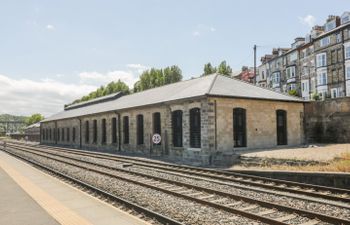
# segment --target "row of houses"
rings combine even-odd
[[[270,88],[276,91],[297,95],[306,100],[344,97],[345,96],[350,96],[350,12],[346,12],[339,16],[329,16],[326,22],[323,26],[314,26],[309,34],[304,37],[299,37],[291,44],[291,48],[274,48],[271,54],[267,54],[261,57],[261,64],[258,68],[256,79],[256,83],[258,86]]]

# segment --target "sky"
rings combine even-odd
[[[224,59],[236,72],[244,65],[253,66],[253,45],[257,44],[258,60],[261,55],[270,53],[273,47],[289,47],[295,37],[306,35],[314,24],[323,25],[328,15],[339,15],[350,10],[349,0],[333,0],[329,5],[320,4],[320,0],[264,0],[214,0],[124,0],[45,0],[0,0],[0,114],[7,113],[18,115],[28,115],[41,112],[46,117],[63,110],[63,105],[83,96],[108,82],[120,79],[132,87],[144,70],[154,67],[161,68],[172,65],[178,65],[182,70],[184,79],[198,76],[202,73],[204,64],[210,62],[216,66]]]

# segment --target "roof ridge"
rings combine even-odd
[[[204,94],[210,94],[211,91],[214,85],[216,80],[219,75],[218,73],[215,73],[215,75],[206,93]]]

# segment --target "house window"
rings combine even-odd
[[[182,147],[182,114],[183,114],[181,110],[177,110],[172,112],[172,128],[173,146],[176,147]]]
[[[140,145],[144,144],[144,126],[143,115],[139,114],[138,116],[137,114],[137,144]]]
[[[339,43],[343,40],[341,40],[342,38],[341,37],[341,33],[337,33],[339,34],[336,34],[336,39],[337,43]]]
[[[201,146],[201,113],[199,108],[194,108],[190,110],[190,147],[195,148],[200,148]]]
[[[318,54],[316,57],[316,63],[317,67],[322,67],[326,66],[327,62],[326,55],[326,53],[320,53],[322,54]]]
[[[97,143],[97,120],[93,120],[93,143]]]
[[[106,143],[106,137],[107,139],[106,132],[106,119],[102,119],[101,127],[102,129],[102,138],[101,143],[104,144]]]
[[[116,118],[112,118],[112,143],[117,143],[117,120]]]
[[[330,44],[330,36],[326,37],[325,37],[320,40],[320,47],[324,47]]]
[[[345,49],[345,57],[346,59],[350,59],[350,46],[347,46]],[[350,36],[350,31],[349,34]]]
[[[317,75],[317,85],[319,86],[323,85],[327,85],[327,72],[325,71],[323,71]]]
[[[124,144],[129,144],[129,118],[128,116],[124,116],[123,119],[123,132],[124,138],[123,136],[124,142]]]
[[[287,73],[287,79],[294,78],[295,76],[295,66],[291,66],[293,67],[288,67],[286,71]]]
[[[339,97],[339,95],[338,88],[332,88],[331,91],[331,98],[335,98]]]
[[[346,79],[350,79],[350,65],[346,67]]]
[[[265,78],[265,73],[266,72],[262,71],[262,80],[266,79]]]
[[[88,143],[89,143],[89,121],[86,121],[85,124],[85,142]]]
[[[273,73],[272,79],[272,83],[275,84],[279,84],[280,82],[280,72],[277,72]]]
[[[70,140],[70,128],[67,128],[67,142],[71,141]]]
[[[75,142],[76,136],[76,129],[77,128],[73,127],[72,132],[72,141]]]
[[[246,133],[246,110],[242,108],[234,108],[233,111],[233,131],[234,147],[245,147],[247,146]]]

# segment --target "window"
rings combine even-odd
[[[85,143],[89,143],[89,121],[86,121],[85,124]]]
[[[350,21],[350,14],[348,13],[344,13],[341,18],[341,24],[344,24]]]
[[[76,129],[77,128],[73,127],[72,132],[72,141],[75,142],[76,136]]]
[[[336,20],[334,19],[335,20],[331,20],[331,21],[326,23],[325,26],[325,31],[327,32],[334,29],[335,27],[336,29]]]
[[[71,141],[70,140],[70,128],[67,128],[67,142]]]
[[[280,82],[280,72],[275,72],[274,74],[273,72],[272,79],[272,83],[275,84],[279,84]]]
[[[183,114],[181,110],[177,110],[172,112],[172,128],[173,146],[176,147],[182,147],[182,114]]]
[[[303,81],[302,82],[302,92],[309,92],[309,81],[307,80]]]
[[[276,114],[277,134],[277,145],[287,145],[287,119],[286,114],[287,114],[285,110],[276,110]]]
[[[323,71],[317,75],[317,84],[318,86],[323,85],[327,85],[327,71]]]
[[[294,52],[290,54],[290,60],[291,62],[297,60],[297,53],[295,50]]]
[[[124,138],[123,136],[124,142],[124,144],[129,144],[129,118],[128,116],[124,116],[123,119],[123,132]]]
[[[345,59],[350,59],[350,45],[346,47],[345,48]],[[349,34],[350,36],[350,33]]]
[[[292,67],[288,67],[286,71],[287,73],[287,79],[294,78],[295,76],[295,66],[290,66]]]
[[[144,126],[143,115],[139,114],[141,115],[137,115],[137,144],[140,145],[144,144]]]
[[[60,130],[61,129],[57,128],[57,141],[60,141]]]
[[[117,143],[117,120],[116,118],[112,118],[112,143]]]
[[[339,93],[338,88],[332,88],[331,91],[331,98],[335,98],[339,97]]]
[[[247,146],[246,135],[246,110],[242,108],[234,108],[233,111],[233,131],[234,147],[245,147]]]
[[[101,127],[102,129],[102,138],[101,143],[104,144],[106,143],[107,136],[106,135],[106,119],[102,119]]]
[[[325,37],[320,40],[320,47],[324,47],[330,44],[330,36],[326,37]]]
[[[288,86],[288,91],[292,90],[296,90],[296,85],[297,84],[293,83],[289,85]]]
[[[327,62],[326,55],[326,53],[320,53],[322,54],[318,54],[316,57],[316,63],[317,67],[322,67],[326,66]]]
[[[201,146],[201,113],[199,108],[194,108],[190,110],[190,147],[193,148],[200,148]]]
[[[93,120],[93,143],[97,143],[97,120]]]
[[[155,112],[157,113],[153,113],[153,134],[157,134],[161,135],[161,116],[159,112]],[[160,144],[161,143],[157,144],[160,145]]]
[[[263,70],[262,72],[262,80],[266,79],[265,78],[265,74]]]
[[[341,34],[342,33],[338,33],[337,35],[336,33],[336,39],[337,43],[340,43],[342,41]]]
[[[346,79],[350,79],[350,66],[349,64],[346,68]]]
[[[61,141],[64,141],[65,139],[65,135],[64,128],[61,129],[61,135],[62,133],[61,137]]]

